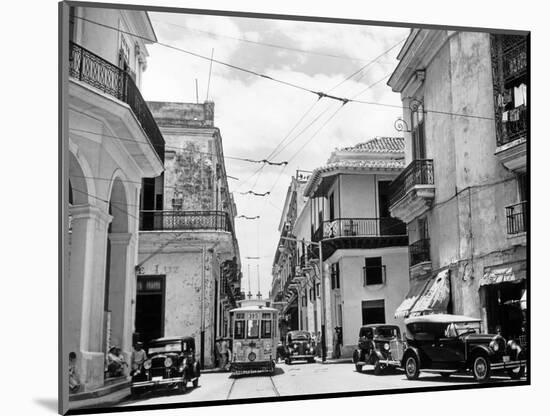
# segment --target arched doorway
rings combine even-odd
[[[129,262],[132,235],[129,231],[129,209],[127,199],[127,192],[123,182],[120,178],[116,177],[113,181],[109,201],[109,213],[112,218],[107,230],[105,280],[104,305],[104,335],[103,350],[106,355],[111,347],[116,346],[120,348],[128,364],[131,351],[131,266]],[[106,377],[115,377],[127,374],[127,366],[122,373],[107,371]]]

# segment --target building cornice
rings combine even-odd
[[[417,70],[424,70],[435,56],[455,32],[451,31],[427,29],[415,29],[410,34],[403,48],[398,55],[399,63],[392,74],[387,84],[391,87],[393,92],[397,92],[401,93],[409,84],[412,78],[417,75]]]

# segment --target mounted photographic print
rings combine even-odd
[[[529,32],[340,19],[75,2],[60,2],[61,174],[63,202],[60,365],[60,412],[75,414],[471,388],[529,385],[529,90]]]

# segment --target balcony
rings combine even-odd
[[[324,221],[320,227],[315,231],[312,239],[316,242],[322,241],[323,257],[327,260],[337,249],[365,249],[405,245],[408,243],[406,225],[401,221],[395,218],[340,218],[330,221]]]
[[[528,214],[527,205],[527,201],[522,201],[522,202],[506,207],[506,218],[507,232],[508,236],[516,236],[520,234],[525,233],[527,229],[527,220]]]
[[[140,231],[218,231],[233,232],[232,223],[228,213],[223,211],[140,211]]]
[[[165,142],[157,124],[139,90],[130,74],[77,44],[70,42],[69,59],[69,75],[73,78],[89,85],[127,104],[128,104],[149,140],[159,158],[164,162],[164,152]]]
[[[400,219],[406,223],[410,222],[415,218],[421,215],[431,207],[435,194],[433,160],[423,159],[412,161],[394,181],[390,185],[390,212],[392,216]]]
[[[503,165],[507,168],[515,172],[526,172],[527,146],[528,114],[528,110],[525,105],[521,105],[511,110],[503,112],[503,116],[496,122],[499,124],[496,128],[501,130],[497,136],[497,148],[495,154]]]
[[[430,239],[421,239],[409,245],[409,266],[410,270],[411,278],[414,278],[430,272],[432,268],[431,264],[430,249]]]

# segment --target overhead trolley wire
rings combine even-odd
[[[327,98],[345,103],[352,102],[361,104],[382,106],[385,107],[406,109],[408,107],[384,103],[360,100],[333,95],[322,91],[316,91],[298,84],[277,78],[252,70],[222,61],[194,52],[178,47],[151,39],[144,36],[129,32],[113,26],[98,22],[79,16],[73,16],[76,18],[103,27],[157,44],[195,57],[214,62],[220,65],[266,79],[297,89],[317,95],[320,98]],[[438,114],[490,120],[494,121],[494,117],[490,117],[475,115],[460,113],[448,112],[429,109],[424,109],[424,113],[434,113]]]
[[[251,44],[286,50],[294,52],[303,53],[340,59],[361,62],[366,62],[366,59],[356,58],[349,56],[318,52],[304,49],[297,48],[281,45],[264,42],[254,41],[249,39],[222,34],[181,25],[171,22],[155,19],[150,19],[154,22],[171,25],[172,26],[182,28],[191,31],[203,33],[212,36],[217,37],[226,38]],[[388,62],[387,65],[393,65],[393,63]]]

